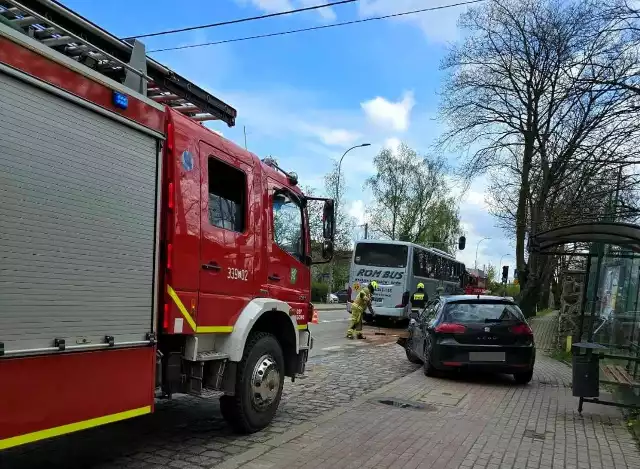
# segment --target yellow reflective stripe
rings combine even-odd
[[[297,325],[298,330],[304,330],[308,329],[308,324]]]
[[[151,413],[151,406],[144,407],[92,419],[70,424],[60,426],[35,432],[0,440],[0,451],[9,448],[34,442],[41,440],[95,427]]]
[[[196,332],[197,328],[196,324],[194,320],[191,316],[173,288],[169,285],[167,285],[167,291],[170,297],[171,297],[181,313],[194,332]]]
[[[228,333],[233,332],[234,328],[233,326],[198,326],[196,330],[197,333]]]
[[[420,294],[416,293],[415,295],[414,293],[414,299],[419,300],[420,300],[424,299],[424,294]]]

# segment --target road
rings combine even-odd
[[[310,325],[310,329],[314,342],[314,346],[310,353],[310,357],[323,355],[335,351],[339,350],[350,342],[346,337],[346,329],[347,331],[350,316],[346,311],[346,305],[335,305],[340,310],[334,310],[318,309],[318,315],[319,323]]]

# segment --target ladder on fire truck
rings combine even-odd
[[[151,58],[147,57],[144,45],[137,40],[125,41],[118,38],[68,9],[57,1],[51,0],[0,0],[0,22],[4,23],[62,54],[87,66],[94,70],[159,103],[168,106],[197,121],[220,120],[226,123],[230,127],[234,125],[237,114],[236,110],[211,94]]]

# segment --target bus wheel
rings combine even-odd
[[[220,397],[221,412],[226,421],[237,433],[253,433],[263,429],[270,424],[277,410],[281,398],[285,377],[284,358],[281,346],[273,335],[262,332],[251,334],[247,342],[242,360],[238,365],[234,396],[224,396]]]

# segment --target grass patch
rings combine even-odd
[[[554,310],[550,308],[545,308],[547,309],[540,310],[537,312],[536,317],[543,317],[548,315],[554,312]]]

